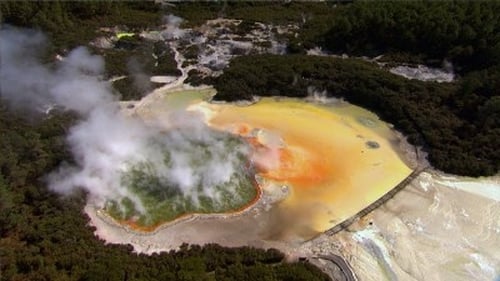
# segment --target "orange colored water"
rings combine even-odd
[[[264,99],[250,106],[200,103],[190,107],[191,110],[196,110],[206,113],[207,121],[210,126],[246,137],[253,147],[252,160],[263,178],[280,185],[287,185],[291,190],[291,194],[278,206],[284,212],[307,214],[308,227],[316,231],[323,231],[352,216],[388,192],[412,172],[394,150],[390,142],[396,138],[393,132],[372,113],[355,106],[347,106],[333,109],[307,103],[302,101],[289,99],[278,101],[271,99]],[[368,141],[379,143],[379,148],[370,148],[366,145]],[[365,124],[358,120],[365,120]]]

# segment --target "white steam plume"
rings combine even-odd
[[[217,197],[217,191],[213,186],[228,182],[235,169],[239,153],[247,153],[246,148],[239,146],[228,152],[224,142],[195,115],[191,113],[175,113],[169,120],[177,129],[165,133],[163,128],[147,125],[140,120],[122,115],[108,83],[99,79],[104,69],[103,58],[90,54],[86,48],[77,48],[53,67],[47,67],[39,62],[37,50],[42,50],[46,41],[44,35],[33,31],[11,27],[0,28],[0,96],[15,106],[36,110],[49,104],[56,104],[79,113],[83,119],[70,130],[67,140],[76,161],[77,166],[64,166],[49,175],[49,187],[56,192],[67,194],[78,188],[86,190],[94,201],[102,205],[109,200],[119,200],[126,196],[136,203],[137,209],[141,210],[141,203],[122,183],[122,174],[131,164],[146,161],[152,164],[156,173],[174,183],[186,194],[202,193],[208,196]],[[202,165],[193,166],[189,159],[193,142],[208,145],[212,156]],[[171,161],[170,169],[165,165],[164,156],[158,151],[169,150]],[[202,190],[194,188],[203,186]]]
[[[163,20],[166,24],[166,29],[162,31],[162,34],[163,38],[167,40],[178,39],[182,38],[186,33],[185,29],[180,28],[181,22],[182,24],[183,19],[174,15],[166,15]]]

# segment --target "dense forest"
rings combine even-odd
[[[202,24],[207,20],[219,17],[235,19],[239,19],[248,22],[262,22],[277,25],[285,25],[289,24],[298,25],[303,30],[307,30],[308,38],[312,38],[312,35],[318,35],[328,29],[332,14],[335,10],[337,5],[335,1],[316,2],[298,1],[236,1],[202,1],[198,2],[185,2],[167,8],[168,12],[179,16],[185,19],[184,26],[189,27],[198,26]],[[313,29],[320,31],[316,34]]]
[[[451,61],[460,73],[483,69],[500,64],[500,14],[495,11],[500,10],[500,1],[413,1],[396,2],[386,1],[379,3],[372,1],[360,1],[350,5],[338,7],[332,20],[330,29],[324,34],[315,38],[316,42],[331,51],[358,55],[373,56],[394,53],[407,53],[419,58],[423,62],[434,62],[439,64],[444,59]]]

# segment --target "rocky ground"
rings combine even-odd
[[[433,170],[423,173],[392,199],[345,230],[325,239],[327,245],[333,245],[349,262],[361,280],[492,280],[499,276],[500,260],[500,253],[496,250],[500,244],[500,224],[498,220],[500,213],[500,201],[498,197],[500,186],[500,177],[477,179],[449,176]],[[474,186],[474,192],[467,191],[468,186]]]

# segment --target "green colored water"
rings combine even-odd
[[[173,220],[186,214],[199,213],[223,213],[241,209],[250,203],[257,195],[256,188],[253,183],[253,173],[248,164],[247,158],[243,153],[237,152],[237,147],[244,145],[240,139],[229,134],[217,132],[213,134],[217,140],[224,142],[224,146],[228,152],[236,153],[236,158],[232,160],[234,169],[229,180],[217,183],[210,186],[204,184],[210,180],[211,175],[203,174],[197,176],[201,177],[193,186],[183,187],[168,177],[168,170],[173,168],[174,164],[171,158],[172,151],[167,148],[158,152],[163,154],[163,163],[157,164],[147,161],[129,164],[128,170],[122,174],[122,183],[136,198],[125,197],[118,201],[108,202],[106,210],[114,219],[128,221],[140,227],[149,227]],[[197,141],[186,139],[190,150],[187,164],[195,171],[208,163],[214,163],[213,159],[221,156],[214,153],[209,144]],[[139,200],[140,205],[133,203]]]

